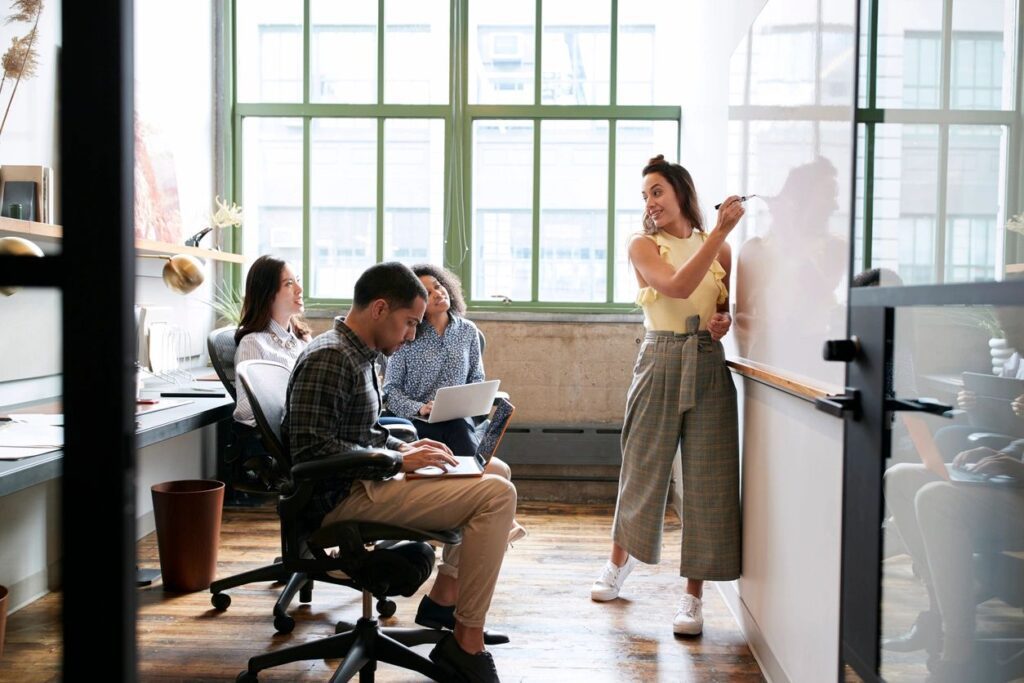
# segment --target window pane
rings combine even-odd
[[[535,44],[535,0],[508,0],[498,4],[490,0],[473,0],[469,8],[469,104],[533,104],[534,98]]]
[[[385,123],[384,168],[384,260],[397,260],[409,264],[429,262],[439,265],[443,262],[444,181],[444,120],[389,119]]]
[[[365,268],[377,262],[376,245],[377,121],[372,119],[314,119],[311,128],[311,165],[310,262],[312,273],[307,284],[313,298],[351,298],[355,281]]]
[[[1013,109],[1013,64],[1016,3],[1010,0],[975,0],[969,3],[953,2],[953,33],[950,107],[960,109],[990,110],[995,109]]]
[[[604,105],[609,103],[610,39],[610,0],[547,0],[543,3],[542,56],[542,81],[541,104],[578,105]]]
[[[236,4],[237,73],[238,101],[243,102],[302,102],[303,26],[303,3],[298,0],[251,0]]]
[[[658,154],[664,154],[667,159],[676,161],[678,146],[678,124],[673,121],[618,121],[616,136],[615,210],[616,216],[614,245],[615,265],[614,302],[633,303],[638,287],[634,273],[628,262],[627,243],[630,235],[642,229],[643,200],[641,194],[642,177],[641,172],[648,159]]]
[[[894,270],[905,285],[935,283],[935,231],[938,200],[938,125],[878,124],[876,128],[875,151],[875,176],[872,201],[873,211],[872,266]]]
[[[245,209],[245,222],[242,231],[244,252],[250,260],[262,254],[270,254],[288,261],[299,271],[302,265],[302,119],[256,118],[249,117],[243,121],[243,205]]]
[[[997,253],[1003,238],[1002,230],[996,229],[1004,223],[1004,199],[1002,189],[1005,185],[1002,161],[1005,157],[1006,131],[1002,126],[962,126],[950,126],[948,176],[946,201],[947,223],[945,266],[945,281],[950,282],[990,281],[995,279],[998,265]]]
[[[541,146],[539,296],[540,301],[577,302],[601,302],[606,300],[608,161],[608,121],[543,121],[541,125]]]
[[[678,57],[677,30],[682,20],[683,3],[666,3],[659,5],[620,2],[618,7],[617,88],[616,104],[629,105],[677,105],[679,96],[678,87]]]
[[[472,300],[482,301],[502,295],[518,302],[531,300],[531,284],[533,176],[533,124],[529,121],[481,120],[473,124],[473,206],[472,211],[473,277]]]
[[[310,7],[311,24],[310,77],[310,99],[314,102],[353,103],[375,103],[377,99],[377,3],[340,3],[333,0],[312,0]]]
[[[877,77],[877,107],[933,108],[940,107],[942,0],[918,0],[914,2],[879,1]]]
[[[385,101],[389,103],[446,104],[449,100],[449,0],[385,0]]]

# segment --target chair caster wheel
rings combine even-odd
[[[257,683],[258,679],[257,674],[249,672],[248,670],[240,672],[236,678],[236,683]]]
[[[278,633],[285,634],[292,632],[295,626],[295,620],[289,616],[276,616],[274,620],[274,625],[275,629]]]
[[[396,603],[393,601],[385,599],[380,599],[377,603],[376,607],[378,614],[381,618],[390,618],[396,613],[397,609]]]
[[[230,595],[223,593],[216,593],[211,596],[211,603],[216,610],[221,611],[227,610],[231,603],[231,599]]]

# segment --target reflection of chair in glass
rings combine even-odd
[[[361,680],[372,680],[377,661],[386,662],[441,680],[445,673],[429,660],[411,650],[409,646],[437,642],[445,632],[432,629],[382,629],[371,614],[371,600],[376,597],[378,611],[390,617],[395,605],[386,598],[395,594],[411,596],[431,574],[435,554],[425,540],[451,544],[461,540],[457,531],[432,532],[380,524],[347,521],[322,527],[305,512],[316,482],[326,477],[345,477],[346,472],[357,472],[382,459],[393,460],[401,456],[383,449],[364,449],[320,461],[304,463],[291,467],[289,480],[282,488],[278,509],[281,521],[282,559],[279,566],[293,575],[275,608],[275,627],[289,632],[295,623],[283,612],[297,588],[311,592],[314,579],[355,588],[363,592],[363,614],[356,625],[335,636],[253,657],[238,680],[255,680],[258,671],[290,662],[312,659],[345,658],[331,680],[346,681],[360,671]],[[282,463],[289,462],[286,445],[281,440],[280,425],[285,412],[285,393],[289,372],[285,366],[268,361],[246,361],[237,366],[238,375],[250,397],[256,420],[269,446],[276,450]],[[378,544],[368,551],[365,546],[379,541],[407,541],[403,543]],[[250,572],[259,581],[267,567]],[[335,556],[326,552],[331,547],[339,548]]]

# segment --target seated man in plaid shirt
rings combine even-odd
[[[282,427],[295,463],[330,457],[360,448],[390,448],[403,454],[399,470],[364,471],[358,479],[329,479],[319,483],[311,504],[316,515],[323,515],[323,524],[354,519],[429,529],[462,528],[462,544],[444,547],[443,560],[429,597],[435,608],[454,610],[454,634],[447,634],[430,653],[431,659],[473,681],[499,681],[492,657],[484,648],[484,623],[501,566],[516,506],[516,489],[509,480],[490,472],[481,478],[407,479],[397,475],[424,467],[456,464],[448,447],[425,438],[408,444],[390,436],[378,422],[382,401],[373,365],[378,353],[390,355],[413,338],[426,310],[427,292],[417,276],[404,264],[392,262],[371,266],[356,282],[352,308],[346,318],[335,318],[334,328],[314,339],[296,362],[288,387],[287,411]]]

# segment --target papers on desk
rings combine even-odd
[[[11,460],[34,456],[61,448],[63,444],[63,427],[44,424],[32,424],[12,421],[0,424],[0,460]]]

